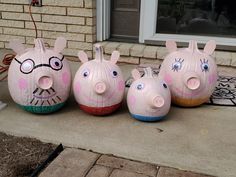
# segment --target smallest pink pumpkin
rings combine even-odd
[[[137,69],[132,70],[132,75],[135,80],[131,85],[127,95],[127,104],[132,117],[139,120],[144,121],[157,121],[162,119],[166,116],[169,111],[171,102],[171,97],[169,89],[166,83],[156,77],[153,77],[151,68],[150,67],[145,69],[145,73],[144,77],[142,77]]]

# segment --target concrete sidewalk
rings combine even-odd
[[[73,97],[70,98],[67,105],[60,111],[49,115],[35,115],[24,111],[17,107],[10,97],[7,87],[7,82],[0,82],[0,100],[8,104],[8,106],[0,111],[0,131],[19,136],[33,137],[46,142],[61,143],[66,146],[92,150],[99,153],[110,154],[131,159],[172,167],[185,170],[223,177],[236,177],[236,111],[235,107],[225,107],[204,105],[200,107],[187,109],[172,106],[171,110],[167,117],[164,121],[153,123],[148,123],[140,122],[132,118],[129,114],[125,103],[122,108],[111,116],[103,117],[97,117],[86,114],[79,109]],[[128,65],[121,65],[126,78],[130,75],[130,71],[136,66]],[[79,65],[71,62],[73,74]]]

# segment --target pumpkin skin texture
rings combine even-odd
[[[127,98],[127,103],[131,116],[138,120],[145,121],[149,122],[156,121],[163,119],[168,113],[170,108],[171,100],[171,96],[170,91],[166,83],[156,77],[153,77],[151,68],[150,67],[145,69],[145,73],[144,77],[142,77],[137,69],[132,70],[132,75],[135,80],[131,85],[128,91]]]
[[[216,47],[215,41],[208,41],[202,52],[198,49],[196,41],[190,41],[188,48],[177,49],[177,44],[173,41],[167,41],[166,46],[169,52],[169,53],[165,58],[161,66],[159,75],[169,86],[171,92],[172,102],[177,105],[185,107],[193,107],[198,106],[202,104],[207,101],[210,97],[215,88],[218,76],[217,73],[217,66],[212,55]]]
[[[95,115],[106,115],[110,114],[119,108],[122,102],[124,94],[125,86],[124,79],[122,73],[120,69],[116,64],[119,58],[119,51],[114,51],[109,61],[104,59],[103,54],[103,50],[101,46],[96,44],[95,47],[95,53],[96,51],[95,59],[88,61],[88,58],[85,52],[81,51],[78,54],[79,58],[83,63],[78,70],[75,75],[73,83],[73,89],[75,98],[79,105],[82,110],[90,114]]]
[[[60,52],[65,48],[66,44],[66,39],[60,37],[55,40],[54,48],[50,49],[45,47],[42,39],[35,39],[35,47],[33,48],[25,49],[23,44],[18,41],[11,41],[9,45],[17,54],[13,60],[9,68],[8,79],[8,86],[12,99],[23,109],[30,112],[42,114],[54,112],[62,108],[68,98],[70,93],[71,81],[71,73],[69,65],[67,61],[64,57]]]

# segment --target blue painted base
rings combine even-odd
[[[33,113],[42,114],[46,114],[54,112],[58,110],[63,107],[63,105],[66,103],[64,102],[65,103],[60,103],[55,105],[49,106],[29,106],[19,105],[21,108],[29,112]]]
[[[133,114],[131,114],[131,116],[138,120],[148,122],[152,122],[161,120],[165,117],[163,116],[155,117],[145,116]]]

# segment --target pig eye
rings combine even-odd
[[[88,69],[85,69],[82,73],[82,74],[84,78],[88,77],[90,73]]]
[[[139,83],[139,85],[138,83],[136,87],[137,89],[138,90],[142,90],[144,88],[144,84],[143,83]]]
[[[63,65],[61,60],[59,58],[55,57],[51,57],[49,60],[49,64],[52,69],[56,70],[60,70],[61,69]]]
[[[33,71],[35,64],[33,60],[31,59],[27,59],[25,60],[21,63],[20,70],[22,73],[27,74],[31,73]]]
[[[179,59],[175,59],[175,61],[172,65],[172,70],[178,72],[180,69],[181,71],[183,61],[185,60],[180,58]]]
[[[163,87],[166,88],[167,88],[167,86],[164,82],[163,84]]]
[[[112,76],[112,77],[116,78],[118,76],[118,72],[114,70],[114,71],[111,72]]]
[[[208,60],[202,59],[204,60],[200,59],[201,63],[201,68],[202,72],[206,72],[209,71],[209,67]]]

